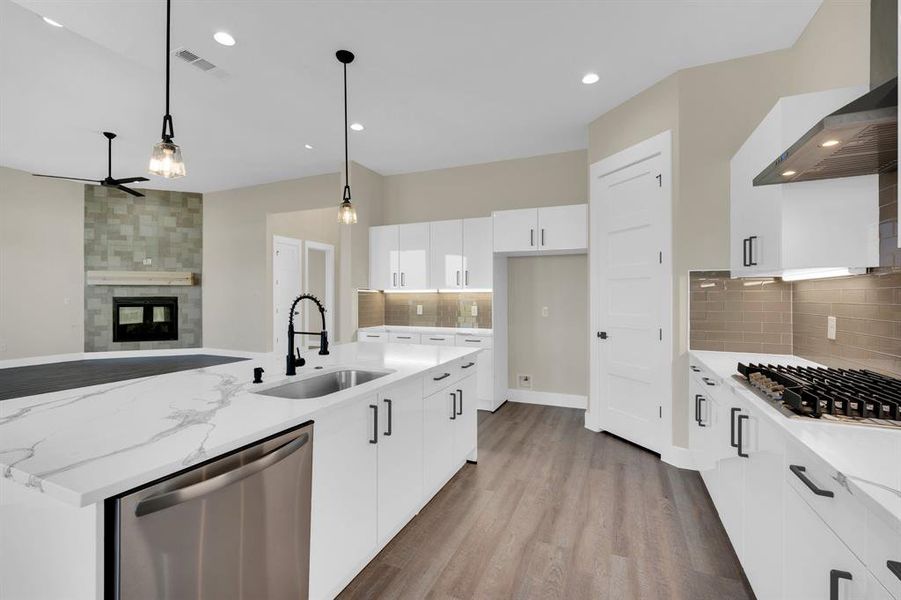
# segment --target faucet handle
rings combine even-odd
[[[299,348],[296,348],[296,356],[295,365],[300,366],[304,366],[306,361],[305,360],[301,355],[300,350]]]

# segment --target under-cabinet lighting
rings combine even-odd
[[[787,170],[782,173],[782,176],[787,177],[788,177],[792,176],[796,174],[796,171],[792,170]]]
[[[448,289],[438,289],[438,293],[489,293],[493,290],[486,288],[450,288]]]
[[[761,286],[775,282],[773,278],[769,278],[767,279],[759,279],[744,281],[743,285],[747,287],[754,286]]]
[[[700,286],[702,288],[708,288],[715,287],[717,283],[713,282],[709,282],[707,283],[701,283]]]
[[[835,146],[839,144],[841,142],[838,140],[832,139],[824,141],[820,146],[826,148]]]
[[[43,21],[49,25],[59,28],[63,27],[63,25],[56,21],[48,17],[44,16],[43,18],[42,16]]]
[[[387,289],[382,291],[387,294],[390,293],[400,294],[405,293],[436,293],[437,289],[391,289],[389,290]]]
[[[785,271],[782,275],[783,281],[796,281],[814,279],[841,277],[853,275],[862,274],[866,272],[866,268],[857,268],[842,267],[838,268],[824,268],[796,269]]]

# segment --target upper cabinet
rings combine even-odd
[[[869,267],[878,265],[878,176],[874,175],[760,186],[752,186],[753,178],[788,148],[823,117],[865,93],[868,88],[860,86],[781,98],[733,157],[730,164],[731,247],[730,252],[731,272],[733,276],[779,276],[796,270],[837,267]]]
[[[587,250],[587,204],[501,211],[493,212],[494,252],[509,254],[550,253],[564,253],[583,252]]]
[[[424,289],[428,288],[429,256],[429,223],[424,223],[370,227],[369,232],[370,254],[370,288],[382,290],[405,289]]]
[[[470,219],[430,222],[431,251],[430,266],[430,289],[492,289],[492,232],[491,217]]]

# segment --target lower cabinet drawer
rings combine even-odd
[[[420,344],[420,334],[416,333],[389,333],[389,341],[393,343]]]
[[[473,336],[462,334],[456,334],[455,346],[470,347],[492,348],[493,339],[491,336]]]
[[[358,332],[358,341],[363,342],[381,342],[383,343],[388,341],[388,334],[384,332],[364,332],[360,331],[362,332]]]
[[[423,383],[424,395],[429,396],[455,383],[462,378],[467,371],[461,369],[462,365],[471,361],[456,360],[452,362],[432,370],[425,375]]]
[[[455,346],[455,336],[452,334],[429,334],[423,333],[421,336],[421,344],[427,345]]]
[[[869,511],[867,515],[867,549],[864,561],[867,567],[896,600],[901,600],[901,525],[896,521],[892,522],[885,520]]]

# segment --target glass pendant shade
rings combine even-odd
[[[179,146],[171,142],[162,141],[154,145],[151,158],[149,164],[149,173],[169,179],[173,179],[185,176],[186,172],[181,152]]]
[[[339,207],[338,216],[338,223],[340,224],[349,225],[357,223],[357,217],[355,209],[353,205],[349,200],[344,200]]]

